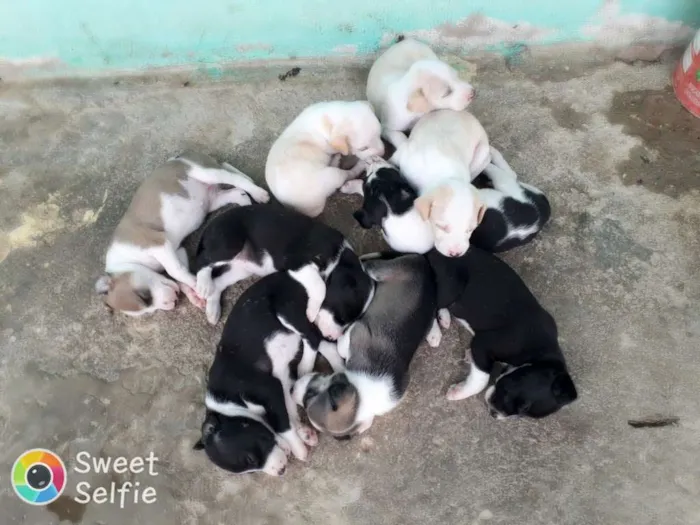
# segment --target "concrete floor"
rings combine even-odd
[[[108,314],[92,291],[110,235],[140,180],[156,165],[187,147],[199,147],[261,179],[268,147],[283,127],[307,104],[319,100],[361,98],[366,70],[360,67],[309,70],[282,82],[276,76],[284,70],[249,71],[220,83],[186,82],[181,76],[127,80],[78,80],[29,85],[0,85],[0,298],[0,506],[4,523],[47,524],[368,524],[668,525],[700,523],[700,407],[698,403],[700,259],[700,122],[679,108],[668,86],[671,62],[634,65],[566,56],[504,64],[494,60],[481,67],[475,80],[480,95],[472,108],[521,177],[545,190],[553,204],[553,219],[536,243],[505,255],[559,322],[562,343],[579,389],[580,400],[547,421],[493,421],[479,399],[450,403],[443,398],[448,384],[465,375],[464,353],[469,336],[453,327],[438,350],[421,347],[413,364],[412,384],[402,406],[377,421],[365,437],[344,443],[324,438],[308,464],[293,463],[282,480],[256,475],[237,477],[214,468],[202,454],[192,451],[202,420],[204,377],[222,326],[214,329],[188,304],[140,321]],[[33,446],[52,449],[65,459],[69,470],[66,494],[48,508],[26,506],[13,494],[7,475],[18,454]],[[128,479],[156,487],[155,504],[80,504],[73,501],[79,480],[106,487]],[[157,455],[156,475],[75,474],[76,456],[81,450],[102,457]],[[349,216],[358,199],[337,195],[324,219],[345,232],[361,253],[383,246],[378,235],[360,230]],[[680,416],[679,426],[656,429],[633,429],[626,421],[658,413]],[[242,286],[228,293],[229,308]]]

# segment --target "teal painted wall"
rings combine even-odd
[[[622,34],[619,27],[629,28],[630,39],[669,40],[685,38],[690,28],[700,26],[700,0],[414,0],[388,1],[366,0],[110,0],[5,0],[0,3],[0,59],[19,61],[31,59],[57,59],[65,67],[91,70],[126,69],[219,63],[239,60],[278,59],[373,53],[393,34],[408,33],[441,39],[440,24],[454,24],[475,13],[503,23],[488,39],[477,30],[464,28],[461,33],[468,48],[497,46],[500,41],[539,43],[584,40],[604,40]],[[608,27],[600,10],[616,15]]]

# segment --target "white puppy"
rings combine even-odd
[[[481,173],[490,162],[491,156],[487,134],[479,122],[471,113],[464,111],[440,110],[426,115],[418,121],[408,138],[399,131],[388,131],[387,138],[397,149],[390,161],[398,167],[406,179],[417,189],[419,196],[415,203],[415,207],[425,221],[429,221],[434,233],[436,249],[446,256],[455,257],[463,255],[468,249],[470,236],[483,217],[485,206],[480,202],[477,189],[471,184],[471,180]]]
[[[258,202],[268,202],[269,193],[258,186],[247,176],[227,163],[220,164],[207,155],[187,153],[168,161],[157,169],[141,184],[117,227],[106,255],[106,274],[98,279],[95,286],[97,292],[102,295],[107,306],[131,316],[137,316],[160,310],[172,310],[175,306],[178,292],[182,291],[200,309],[206,302],[195,293],[196,278],[189,270],[187,254],[181,244],[183,240],[203,223],[207,214],[227,204],[250,205],[250,196]],[[220,189],[217,184],[235,186],[229,189]],[[164,270],[172,279],[162,274]]]
[[[474,98],[475,90],[469,83],[460,79],[456,70],[438,58],[429,46],[415,40],[407,39],[392,46],[377,59],[370,70],[367,83],[367,97],[378,115],[384,129],[389,130],[407,131],[411,129],[421,116],[438,109],[464,110]]]
[[[327,198],[340,188],[347,180],[358,177],[364,171],[364,164],[361,160],[350,170],[341,169],[338,165],[341,156],[354,155],[360,159],[383,154],[384,148],[380,135],[381,127],[368,102],[364,101],[333,101],[313,104],[305,109],[282,133],[273,145],[268,155],[265,173],[267,183],[274,196],[282,203],[310,217],[316,217],[322,213]]]

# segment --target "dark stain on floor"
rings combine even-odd
[[[59,522],[68,521],[73,524],[77,524],[82,521],[87,505],[76,501],[72,498],[66,495],[62,495],[54,501],[46,506],[47,510],[57,516]]]
[[[616,93],[607,119],[612,123],[623,125],[625,133],[642,139],[644,144],[631,149],[629,159],[618,164],[618,172],[626,185],[638,184],[655,192],[677,197],[690,189],[700,189],[700,120],[683,108],[676,98],[670,86],[662,90],[642,90]]]
[[[544,96],[541,100],[542,105],[551,109],[552,116],[560,127],[571,130],[580,130],[584,129],[590,120],[590,115],[577,111],[567,104],[563,103],[559,103],[551,100]]]

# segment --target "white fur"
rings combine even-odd
[[[228,271],[220,275],[216,279],[212,279],[211,272],[211,267],[204,267],[196,275],[196,289],[198,294],[206,300],[206,314],[208,322],[214,326],[219,320],[221,315],[221,294],[230,286],[251,276],[265,276],[277,271],[269,254],[264,253],[260,264],[244,258],[243,251],[234,257],[231,261],[219,263],[220,265],[229,264],[230,267]]]
[[[487,387],[489,379],[489,374],[481,370],[472,362],[470,366],[470,371],[468,376],[463,382],[454,384],[449,388],[446,396],[448,400],[461,400],[478,394]]]
[[[265,172],[267,183],[275,197],[282,203],[312,217],[320,215],[324,208],[327,198],[340,188],[347,180],[358,177],[365,168],[361,161],[351,170],[343,170],[336,166],[337,154],[354,155],[361,159],[371,155],[382,155],[384,148],[380,135],[381,127],[369,104],[362,101],[351,102],[334,101],[314,104],[306,108],[282,133],[273,145],[268,155]]]
[[[451,324],[451,314],[447,308],[443,308],[437,311],[437,316],[438,324],[445,330],[449,329]]]
[[[437,348],[440,344],[442,338],[442,334],[437,320],[434,320],[432,325],[426,337],[426,340],[429,346],[433,348]]]
[[[317,266],[313,262],[302,267],[298,270],[288,272],[291,277],[296,280],[305,288],[308,297],[306,311],[306,315],[309,321],[314,322],[319,313],[326,294],[326,285]]]
[[[464,320],[460,318],[455,317],[458,323],[471,333],[473,336],[475,333],[471,326]]]
[[[370,70],[367,83],[367,97],[377,113],[385,129],[404,131],[411,129],[418,119],[431,110],[448,108],[460,111],[467,107],[475,95],[473,87],[468,83],[459,79],[458,72],[439,59],[429,46],[411,39],[407,39],[392,46],[377,59]],[[425,111],[409,110],[409,101],[412,95],[419,90],[426,95],[428,106]]]
[[[181,288],[199,308],[204,304],[193,291],[197,281],[189,270],[186,253],[180,246],[183,240],[203,223],[207,214],[226,204],[250,205],[252,201],[243,190],[248,191],[258,202],[266,202],[270,199],[267,191],[255,185],[251,178],[226,163],[226,169],[204,168],[185,158],[169,160],[189,165],[188,178],[180,183],[187,192],[187,196],[162,193],[159,198],[160,214],[166,238],[165,244],[145,247],[130,243],[126,240],[114,240],[108,249],[105,260],[105,272],[110,275],[128,272],[132,272],[132,284],[146,284],[153,296],[153,302],[150,307],[134,312],[123,312],[133,316],[147,314],[160,309],[169,310],[174,307],[177,291]],[[173,282],[161,275],[163,270],[182,287],[173,286]],[[235,189],[221,190],[216,184],[232,185]]]
[[[368,429],[371,424],[374,417],[383,415],[394,409],[398,405],[400,401],[396,396],[391,377],[387,376],[373,376],[363,372],[353,371],[345,371],[346,375],[350,383],[352,383],[358,392],[359,399],[359,403],[356,415],[355,423],[361,423],[361,429],[357,432],[362,432]]]
[[[478,192],[471,184],[471,180],[483,171],[492,158],[485,130],[474,116],[465,111],[461,112],[442,110],[433,112],[423,117],[416,125],[408,138],[398,132],[392,132],[386,136],[398,148],[390,160],[399,168],[408,181],[418,190],[419,197],[416,201],[416,208],[420,209],[419,203],[420,199],[432,201],[427,218],[433,231],[436,249],[447,256],[461,256],[468,248],[471,234],[478,224],[477,215],[479,204]]]

